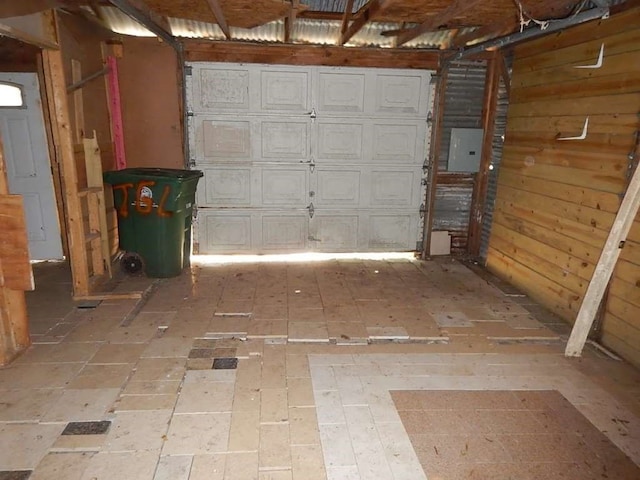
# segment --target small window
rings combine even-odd
[[[0,107],[20,107],[24,106],[24,102],[22,89],[18,85],[4,83],[0,83]]]

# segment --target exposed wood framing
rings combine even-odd
[[[58,49],[59,45],[51,40],[31,34],[7,25],[0,23],[0,36],[6,36],[40,48],[49,49]]]
[[[127,167],[124,137],[124,127],[122,117],[121,100],[118,75],[117,59],[113,56],[108,56],[106,61],[109,71],[106,78],[106,82],[108,98],[108,103],[114,149],[114,158],[117,169],[123,169]]]
[[[49,110],[52,120],[52,131],[58,154],[63,182],[63,190],[66,203],[66,220],[74,293],[81,295],[89,293],[88,263],[82,220],[82,212],[78,190],[78,183],[69,114],[61,51],[43,50],[42,55]]]
[[[438,181],[438,167],[442,136],[442,123],[444,115],[445,97],[447,78],[447,69],[445,68],[440,72],[435,91],[436,98],[434,103],[435,109],[433,113],[432,138],[430,152],[429,166],[430,165],[426,203],[427,214],[424,221],[423,238],[423,249],[421,253],[421,258],[425,259],[430,256],[431,244],[431,234],[433,226],[435,198]]]
[[[442,11],[416,27],[402,32],[397,36],[397,45],[400,46],[410,41],[424,33],[437,29],[445,24],[452,19],[474,6],[474,4],[479,3],[480,0],[454,0]]]
[[[37,63],[38,64],[37,71],[40,88],[40,96],[42,100],[44,123],[48,149],[57,208],[58,223],[61,227],[61,237],[64,257],[69,257],[69,249],[66,229],[64,228],[65,222],[64,211],[65,213],[64,200],[62,189],[62,184],[59,161],[56,152],[52,129],[52,120],[49,114],[47,107],[49,103],[42,61],[42,56],[38,54]]]
[[[350,20],[351,20],[354,0],[347,0],[344,13],[343,12],[340,35],[341,40],[345,35],[348,29]]]
[[[218,0],[206,0],[219,26],[227,39],[231,39],[231,35],[230,30],[223,11]]]
[[[269,45],[224,41],[217,42],[199,41],[185,41],[185,61],[210,61],[302,65],[349,66],[391,68],[409,68],[437,70],[440,62],[440,52],[430,50],[408,49],[384,49],[346,48],[327,46],[289,45]]]
[[[0,366],[8,363],[31,344],[28,325],[28,320],[25,296],[23,291],[10,289],[4,286],[2,262],[0,258]]]
[[[32,270],[30,264],[28,240],[26,235],[27,227],[24,212],[23,195],[12,195],[0,194],[0,229],[2,236],[0,243],[0,258],[4,266],[4,284],[7,288],[24,291],[33,290],[35,286]]]
[[[495,128],[495,117],[497,106],[500,78],[500,68],[504,63],[502,56],[498,51],[493,51],[493,57],[489,60],[486,76],[482,123],[484,132],[483,137],[483,143],[479,170],[476,174],[475,179],[470,212],[468,243],[468,253],[475,256],[479,256],[481,243],[481,235],[489,172],[493,150],[493,139]]]
[[[640,206],[640,169],[636,168],[621,205],[610,231],[597,265],[584,297],[565,350],[565,356],[580,356],[602,299],[636,215]]]
[[[89,208],[89,222],[92,233],[98,231],[100,240],[95,242],[98,245],[92,245],[93,263],[93,268],[94,274],[104,274],[106,270],[110,279],[112,275],[111,268],[111,260],[109,244],[105,197],[104,192],[102,165],[100,150],[97,139],[97,134],[94,130],[92,138],[84,138],[83,142],[86,174],[87,178],[87,187],[94,190],[94,194],[89,196],[89,200],[95,203],[94,208]]]
[[[21,256],[21,264],[14,263],[20,252],[13,252],[14,248],[22,246],[21,250],[28,252],[28,243],[23,208],[18,213],[14,204],[18,203],[22,208],[22,197],[6,195],[9,193],[2,143],[0,138],[0,198],[10,203],[5,205],[11,209],[5,213],[2,206],[5,202],[0,202],[0,217],[12,224],[13,228],[9,229],[9,224],[2,220],[0,227],[3,237],[7,236],[3,243],[11,244],[9,252],[0,255],[0,365],[4,365],[10,361],[18,354],[30,345],[30,339],[28,327],[28,320],[24,290],[29,290],[33,288],[33,275],[27,256]],[[22,221],[21,232],[15,229],[20,221]],[[15,277],[16,272],[20,272],[20,277]],[[8,274],[7,269],[15,270]]]
[[[332,12],[309,10],[305,10],[298,13],[297,15],[299,18],[303,18],[317,20],[340,21],[343,17],[343,13],[337,12]]]
[[[372,0],[358,12],[355,19],[342,35],[341,35],[338,44],[343,45],[367,24],[377,13],[381,11],[390,4],[393,0]]]
[[[300,4],[300,0],[292,0],[292,4],[288,15],[285,19],[285,23],[284,40],[285,43],[291,43],[291,34],[293,30],[297,16],[298,16],[299,12],[298,12]]]

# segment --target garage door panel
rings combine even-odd
[[[322,207],[334,208],[341,207],[358,207],[360,203],[362,174],[361,170],[333,169],[323,168],[316,169],[316,178],[317,184],[312,186],[314,193],[313,200],[315,206]]]
[[[358,215],[333,213],[315,215],[310,221],[310,248],[319,251],[331,251],[335,252],[348,251],[354,251],[358,250],[358,239],[359,235],[360,219]]]
[[[418,131],[418,125],[414,124],[378,124],[373,125],[373,151],[372,160],[376,162],[404,163],[415,164],[417,163],[422,164],[423,160],[418,155],[419,147],[422,142],[419,142],[420,138]]]
[[[319,122],[318,127],[318,159],[335,160],[363,160],[363,135],[364,125],[360,123]]]
[[[252,247],[251,241],[252,235],[252,221],[250,213],[224,214],[220,214],[216,212],[212,212],[200,211],[197,220],[198,230],[197,228],[200,253],[225,253],[252,252]]]
[[[309,218],[307,214],[293,215],[281,215],[264,215],[261,220],[262,226],[262,236],[261,241],[264,251],[301,251],[306,249],[308,233],[308,222]]]
[[[196,71],[197,78],[196,81],[197,87],[196,101],[198,109],[205,110],[212,110],[227,109],[240,110],[248,112],[250,108],[250,75],[248,69],[244,68],[227,69],[223,70],[219,69],[202,68]]]
[[[318,103],[317,109],[319,113],[363,113],[365,110],[365,73],[352,73],[320,71],[319,76]]]
[[[251,157],[251,121],[222,121],[207,119],[202,121],[200,130],[201,134],[200,149],[203,161],[215,162],[227,159],[244,159],[249,160]]]
[[[197,191],[198,203],[201,207],[214,206],[251,206],[252,200],[252,168],[244,168],[233,167],[229,168],[204,168],[204,177],[199,183]]]
[[[368,250],[381,250],[394,251],[411,250],[415,248],[415,240],[412,245],[410,239],[417,239],[417,226],[414,227],[416,215],[399,212],[395,214],[372,214],[369,218],[369,239]]]
[[[308,203],[308,168],[303,167],[288,169],[268,169],[266,168],[262,170],[262,204],[269,206],[287,206],[295,208],[305,208]]]
[[[372,170],[370,177],[370,206],[374,206],[383,208],[404,207],[410,208],[416,201],[416,194],[420,192],[421,171],[417,170],[405,170],[401,171],[388,169],[386,170]]]
[[[281,71],[261,71],[261,107],[263,111],[276,112],[286,112],[303,114],[311,111],[309,93],[310,74],[305,71],[301,72]]]
[[[310,125],[308,121],[281,121],[263,120],[261,130],[262,158],[271,160],[276,159],[297,159],[304,160],[308,158],[309,154],[309,136]]]
[[[387,114],[417,116],[424,112],[426,108],[426,103],[423,98],[426,94],[426,85],[424,85],[425,79],[419,75],[393,75],[379,74],[376,79],[375,114]]]

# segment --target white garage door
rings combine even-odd
[[[198,186],[196,232],[196,246],[200,254],[227,253],[272,253],[310,251],[338,252],[351,251],[414,251],[421,234],[420,206],[424,199],[423,166],[427,153],[428,132],[427,113],[430,106],[430,71],[203,63],[193,63],[187,90],[190,119],[190,147],[193,165],[206,173]]]

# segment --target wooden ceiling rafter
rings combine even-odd
[[[300,4],[300,0],[291,0],[291,6],[288,14],[285,18],[284,25],[284,43],[291,43],[291,36],[295,22],[297,17]]]
[[[411,29],[402,31],[397,37],[397,45],[399,46],[404,44],[427,32],[439,29],[442,26],[446,25],[446,23],[481,1],[482,0],[454,0],[444,10],[417,26]]]
[[[217,23],[227,39],[230,40],[231,36],[230,29],[223,11],[218,0],[206,0],[207,3],[211,11],[215,18]]]
[[[371,0],[353,16],[354,19],[345,32],[341,34],[338,45],[342,46],[367,24],[375,15],[383,10],[393,1],[391,0]]]
[[[346,6],[342,16],[342,21],[340,33],[340,38],[343,38],[349,26],[350,20],[352,16],[353,6],[354,0],[347,0]]]

